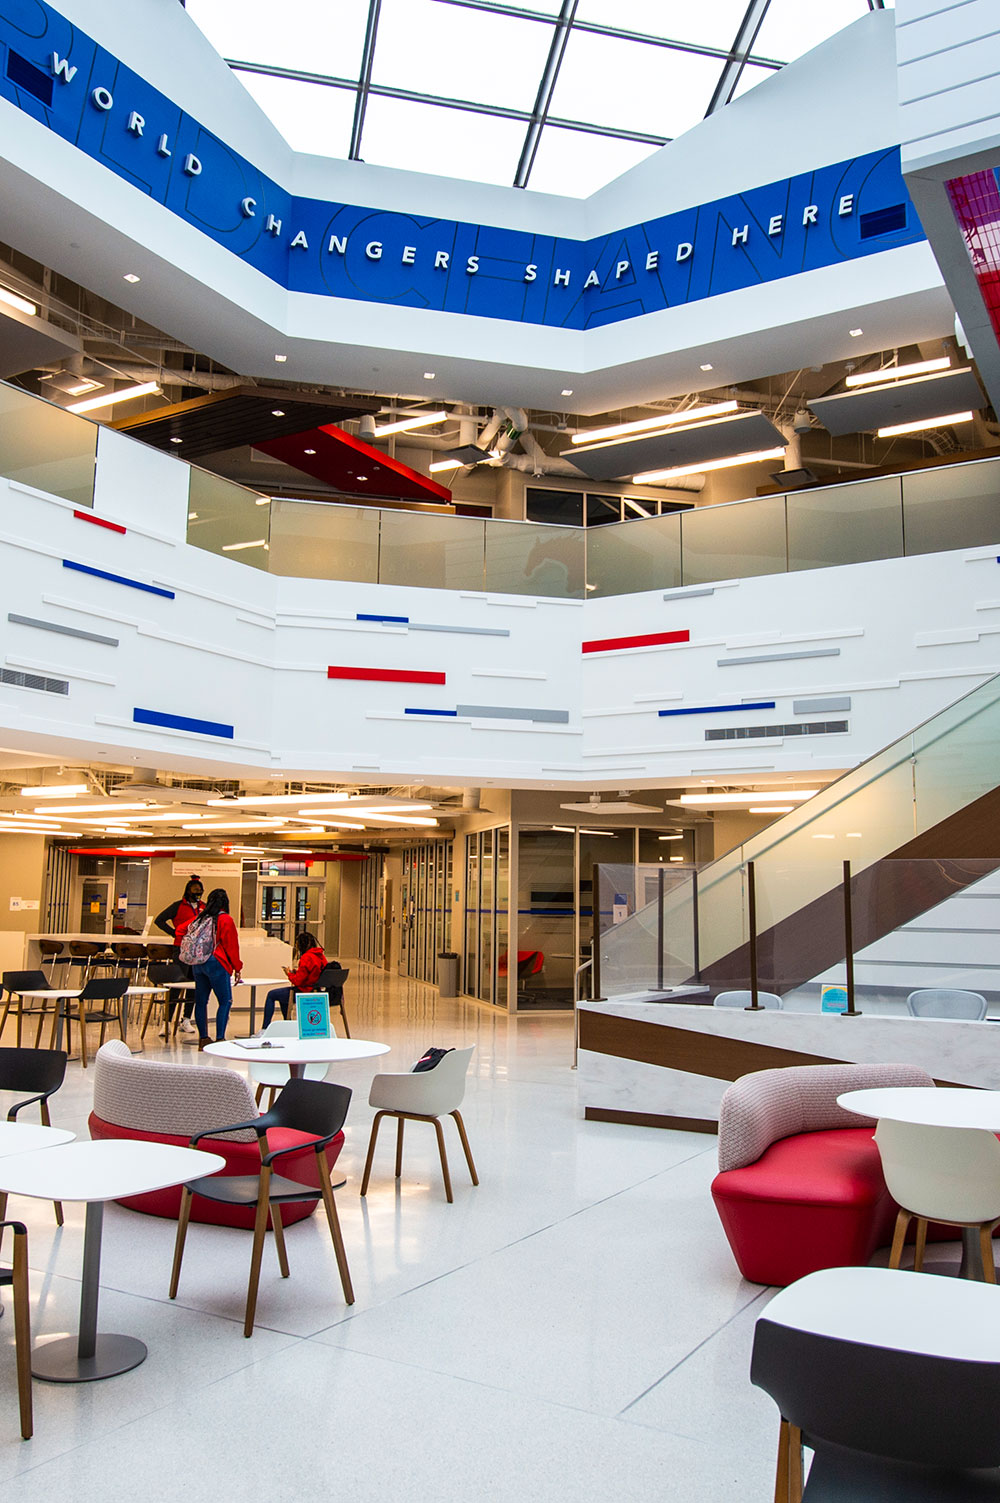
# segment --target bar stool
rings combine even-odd
[[[69,976],[75,968],[79,970],[79,982],[82,987],[90,977],[92,965],[95,957],[101,953],[103,946],[99,943],[91,941],[75,941],[68,944],[68,955],[63,959],[67,969],[67,983]]]
[[[131,985],[138,983],[147,961],[147,952],[144,946],[132,943],[116,943],[113,947],[115,958],[117,974],[129,976]]]
[[[64,965],[63,946],[61,941],[46,939],[39,939],[38,944],[41,957],[41,968],[43,971],[48,964],[48,978],[51,985],[56,986],[55,969],[57,965]]]

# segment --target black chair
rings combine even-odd
[[[0,1020],[0,1035],[5,1024],[11,1007],[16,1001],[17,1045],[21,1046],[23,1017],[36,1015],[39,1019],[36,1031],[35,1048],[39,1044],[47,1010],[47,1001],[25,1004],[21,991],[52,990],[50,979],[40,970],[4,971],[0,977],[0,988],[6,996]]]
[[[77,997],[67,999],[65,1013],[68,1046],[71,1028],[74,1022],[78,1025],[80,1037],[80,1057],[84,1070],[88,1065],[86,1038],[86,1023],[101,1023],[99,1046],[104,1043],[108,1023],[117,1023],[123,1042],[126,1036],[126,996],[129,984],[127,977],[104,977],[89,979]],[[106,1006],[88,1012],[87,1003],[118,1003],[112,1011]]]
[[[168,991],[169,986],[189,981],[189,970],[177,961],[161,962],[149,962],[147,970],[148,983],[164,990],[163,995],[150,997],[143,1020],[140,1037],[144,1040],[154,1006],[163,1007],[164,1033],[175,1038],[182,1013],[182,1004],[188,993],[180,990]]]
[[[252,1128],[258,1136],[262,1162],[259,1176],[227,1176],[218,1174],[194,1180],[183,1188],[169,1293],[171,1300],[176,1297],[193,1195],[222,1203],[256,1209],[254,1234],[244,1327],[246,1338],[253,1332],[265,1231],[271,1218],[281,1276],[287,1278],[289,1273],[280,1208],[281,1204],[323,1198],[346,1304],[355,1302],[330,1176],[324,1150],[343,1127],[352,1093],[349,1088],[330,1083],[294,1078],[288,1082],[270,1110],[262,1116],[223,1128],[213,1127],[192,1137],[189,1144],[194,1149],[205,1136],[215,1138],[239,1129]],[[303,1144],[268,1152],[266,1133],[274,1126],[313,1135],[319,1189],[275,1175],[271,1166],[288,1153],[302,1153]]]
[[[63,1085],[68,1055],[62,1050],[54,1050],[0,1047],[0,1090],[32,1093],[14,1104],[7,1113],[7,1121],[15,1121],[19,1112],[27,1105],[39,1104],[41,1123],[51,1127],[48,1100]],[[54,1202],[57,1226],[63,1224],[63,1211],[60,1202]],[[7,1196],[0,1191],[0,1219],[5,1215]]]
[[[963,1500],[1000,1500],[1000,1301],[990,1285],[885,1269],[852,1267],[812,1273],[778,1294],[756,1324],[750,1380],[774,1397],[782,1416],[775,1500],[791,1503],[958,1503]],[[802,1443],[815,1452],[806,1484],[802,1486]]]
[[[344,1003],[343,985],[350,974],[350,970],[334,965],[327,965],[317,979],[317,990],[326,992],[329,997],[331,1010],[339,1009],[346,1037],[351,1038],[349,1025]]]
[[[23,1439],[30,1439],[33,1432],[33,1414],[31,1380],[31,1350],[27,1235],[26,1226],[18,1221],[0,1220],[0,1238],[6,1229],[11,1229],[14,1237],[13,1266],[0,1266],[0,1287],[13,1287],[13,1299],[16,1359],[21,1433]]]

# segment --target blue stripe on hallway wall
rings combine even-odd
[[[404,713],[408,715],[425,715],[457,718],[458,712],[454,709],[406,708],[405,708]]]
[[[221,723],[135,707],[132,714],[134,723],[184,731],[192,733],[230,739],[234,739],[234,726]]]
[[[65,568],[145,592],[157,595],[172,600],[176,598],[174,592],[160,587],[135,580],[93,567],[65,559],[61,562]]]
[[[392,624],[409,624],[409,618],[405,616],[396,616],[377,614],[357,613],[355,618],[359,621]]]
[[[770,709],[775,708],[775,701],[729,704],[720,704],[688,708],[662,709],[657,712],[659,717],[669,717],[741,711]]]

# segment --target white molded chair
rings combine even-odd
[[[360,1194],[365,1197],[368,1187],[378,1131],[384,1116],[396,1117],[397,1135],[395,1174],[397,1179],[401,1177],[404,1124],[406,1120],[433,1122],[435,1128],[447,1201],[454,1201],[442,1126],[439,1117],[448,1114],[455,1120],[474,1186],[479,1182],[459,1107],[464,1097],[467,1071],[475,1045],[465,1049],[451,1050],[430,1071],[375,1074],[368,1103],[378,1109],[374,1119]]]
[[[250,1064],[249,1071],[250,1080],[256,1084],[255,1101],[260,1108],[265,1090],[269,1092],[268,1110],[273,1103],[275,1096],[287,1083],[290,1077],[289,1066],[282,1064],[259,1064],[254,1061]],[[298,1038],[298,1021],[279,1019],[272,1022],[263,1032],[263,1038]],[[303,1078],[314,1080],[324,1080],[329,1072],[329,1063],[306,1064],[303,1071]]]
[[[993,1133],[984,1129],[940,1127],[894,1121],[886,1118],[879,1121],[875,1136],[889,1193],[900,1206],[888,1266],[898,1269],[910,1220],[917,1219],[914,1271],[921,1271],[928,1221],[978,1229],[984,1281],[996,1283],[991,1232],[1000,1222],[1000,1142]]]
[[[748,1008],[752,1003],[753,998],[751,990],[735,990],[719,993],[714,999],[714,1006]],[[765,991],[759,990],[757,994],[759,1006],[763,1008],[782,1009],[782,1001],[778,995]]]
[[[984,1020],[987,1012],[987,1002],[983,996],[970,990],[941,988],[918,989],[908,995],[906,1003],[909,1014],[915,1017],[931,1017],[966,1020]]]

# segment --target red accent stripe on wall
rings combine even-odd
[[[583,653],[605,652],[657,645],[686,642],[690,640],[689,630],[681,630],[668,632],[586,641],[581,644]]]
[[[328,679],[340,679],[403,683],[444,684],[447,680],[444,672],[416,671],[375,668],[338,666],[330,666],[327,671]]]
[[[73,510],[74,518],[85,521],[122,535],[126,534],[127,530],[124,526],[99,517],[87,511]]]

